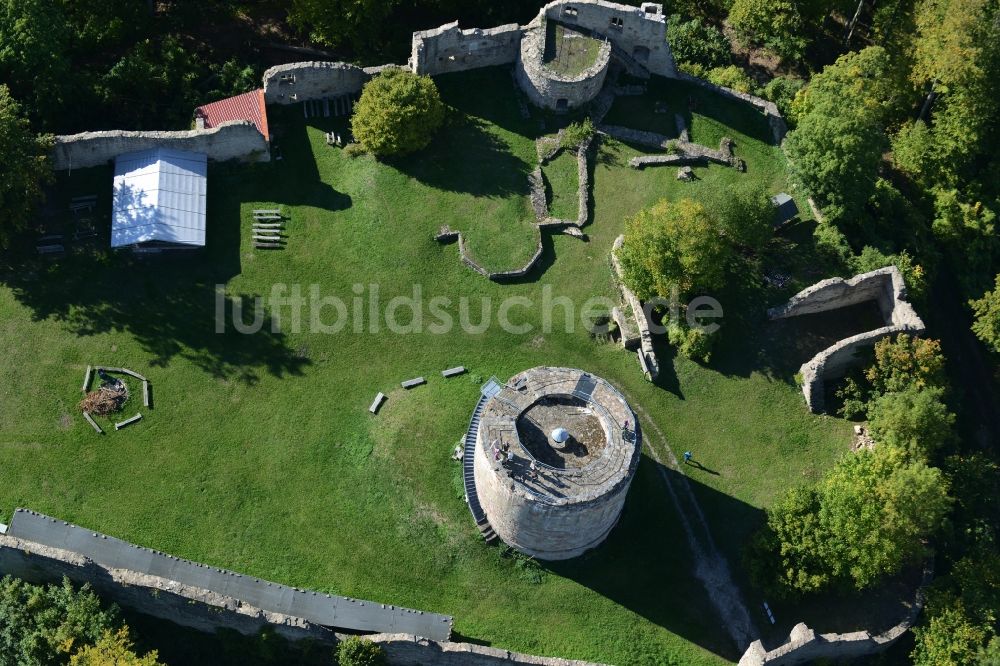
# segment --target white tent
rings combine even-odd
[[[143,245],[150,247],[170,248],[201,247],[205,245],[206,223],[207,161],[206,154],[158,148],[120,155],[116,158],[115,166],[111,244],[112,248]]]

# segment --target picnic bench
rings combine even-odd
[[[465,366],[457,366],[442,371],[441,373],[443,377],[448,378],[460,375],[466,372]]]
[[[426,383],[425,377],[418,377],[412,379],[401,382],[401,386],[405,389],[409,389]]]

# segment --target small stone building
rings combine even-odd
[[[484,405],[475,444],[474,461],[475,491],[492,528],[502,540],[519,551],[542,560],[561,560],[576,557],[602,543],[617,523],[640,458],[641,436],[636,417],[622,395],[607,381],[577,369],[537,367],[518,374],[494,393]]]

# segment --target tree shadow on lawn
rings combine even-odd
[[[463,113],[452,115],[427,148],[410,155],[387,159],[385,163],[429,186],[440,190],[466,193],[479,197],[528,196],[530,189],[527,177],[533,167],[514,154],[502,138],[491,132],[488,123],[481,119]]]
[[[134,336],[154,366],[167,366],[173,357],[183,357],[211,375],[255,383],[261,370],[275,376],[298,375],[309,362],[289,348],[284,334],[273,329],[275,321],[268,311],[254,312],[253,294],[216,296],[216,285],[224,284],[241,272],[241,237],[251,233],[248,225],[242,225],[241,194],[257,192],[281,205],[311,205],[336,209],[349,205],[349,199],[321,183],[312,158],[296,161],[310,166],[293,174],[281,172],[281,162],[256,166],[212,165],[209,175],[209,200],[206,248],[142,256],[108,250],[106,245],[79,245],[53,262],[35,256],[29,243],[3,256],[0,265],[0,281],[7,285],[19,302],[32,310],[33,320],[54,319],[63,323],[70,332],[80,337],[120,331]],[[234,303],[241,304],[247,324],[260,317],[260,332],[240,335],[233,326]],[[53,196],[67,200],[77,192],[77,183],[62,173]],[[215,332],[219,304],[227,322],[223,333]],[[111,188],[110,171],[100,169],[101,186]],[[93,187],[93,178],[84,178],[79,181]]]
[[[624,510],[618,524],[604,543],[585,555],[568,561],[543,563],[552,573],[569,578],[636,613],[653,623],[709,651],[735,662],[742,653],[742,646],[736,646],[724,627],[702,584],[694,573],[693,555],[670,494],[660,475],[658,463],[644,455],[626,501]],[[693,486],[700,502],[712,501],[715,515],[726,516],[726,525],[714,524],[713,535],[727,530],[729,523],[758,525],[764,516],[760,510],[688,478],[686,482]],[[666,468],[671,484],[683,481],[677,472]],[[686,509],[687,518],[697,532],[698,518]]]

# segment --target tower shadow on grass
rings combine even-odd
[[[705,588],[694,573],[695,561],[675,505],[659,471],[659,463],[644,455],[626,501],[620,520],[605,542],[581,557],[559,562],[547,562],[542,565],[551,573],[571,579],[630,610],[674,634],[728,660],[738,661],[744,646],[735,645],[709,598]],[[763,520],[763,512],[687,477],[699,502],[712,504],[706,515],[727,515],[727,526],[714,525],[713,535],[730,531],[729,521],[737,525],[740,539]],[[674,484],[677,472],[667,470],[668,476]],[[729,561],[730,569],[737,563]]]

